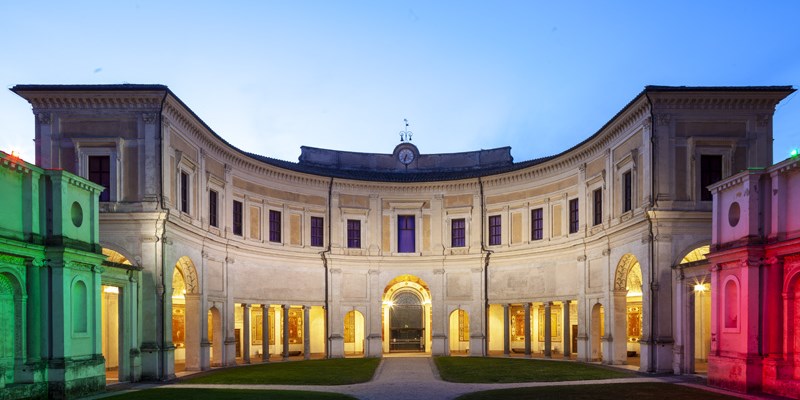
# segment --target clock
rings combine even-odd
[[[406,165],[410,164],[414,159],[415,155],[413,151],[411,149],[405,148],[400,150],[398,154],[398,158],[400,162]]]

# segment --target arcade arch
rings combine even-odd
[[[365,319],[363,314],[359,311],[355,310],[351,310],[345,314],[344,323],[344,354],[347,356],[364,356],[365,328]]]
[[[420,352],[431,353],[431,296],[428,284],[418,277],[413,275],[405,274],[395,278],[385,287],[382,302],[382,322],[383,352]]]
[[[680,296],[679,302],[687,304],[681,308],[687,313],[684,323],[687,327],[683,335],[683,340],[686,353],[684,360],[684,372],[707,372],[707,361],[711,345],[711,293],[710,277],[706,257],[710,250],[710,245],[700,245],[686,252],[678,266],[684,277],[678,296]]]
[[[24,304],[22,288],[16,277],[9,273],[0,273],[0,369],[6,372],[4,378],[7,385],[15,382],[15,372],[21,368],[24,358],[22,353],[23,331],[22,320]]]
[[[177,262],[173,271],[172,280],[171,310],[172,342],[175,347],[174,357],[175,371],[188,370],[202,370],[201,362],[200,335],[201,337],[200,298],[196,268],[189,257],[183,256]]]
[[[627,363],[625,364],[639,365],[640,347],[640,341],[642,334],[643,302],[642,275],[640,263],[633,254],[624,254],[617,265],[615,276],[613,295],[614,299],[612,336],[613,340],[609,362],[616,364]]]

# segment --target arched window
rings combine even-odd
[[[725,329],[738,329],[739,325],[739,290],[737,282],[734,277],[730,277],[726,282],[724,286],[724,298],[723,302],[724,306],[724,313],[723,315],[724,321],[723,325]]]
[[[73,284],[72,293],[72,329],[73,333],[88,333],[87,299],[87,288],[85,282],[78,280]]]

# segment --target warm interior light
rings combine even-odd
[[[626,295],[626,297],[640,297],[644,294],[640,291],[632,290],[629,290]]]
[[[392,307],[393,305],[393,301],[391,300],[386,300],[382,303],[385,305],[389,307]]]
[[[431,300],[429,299],[427,299],[423,301],[423,305],[429,305],[431,304]]]
[[[704,292],[707,290],[705,285],[703,284],[695,284],[694,287],[694,291],[700,293],[700,292]]]
[[[106,286],[103,291],[106,293],[110,293],[117,294],[119,293],[119,288],[114,286]]]

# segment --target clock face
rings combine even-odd
[[[411,163],[414,159],[415,156],[413,151],[409,149],[405,148],[407,149],[402,149],[398,154],[398,158],[400,162],[407,165]]]

